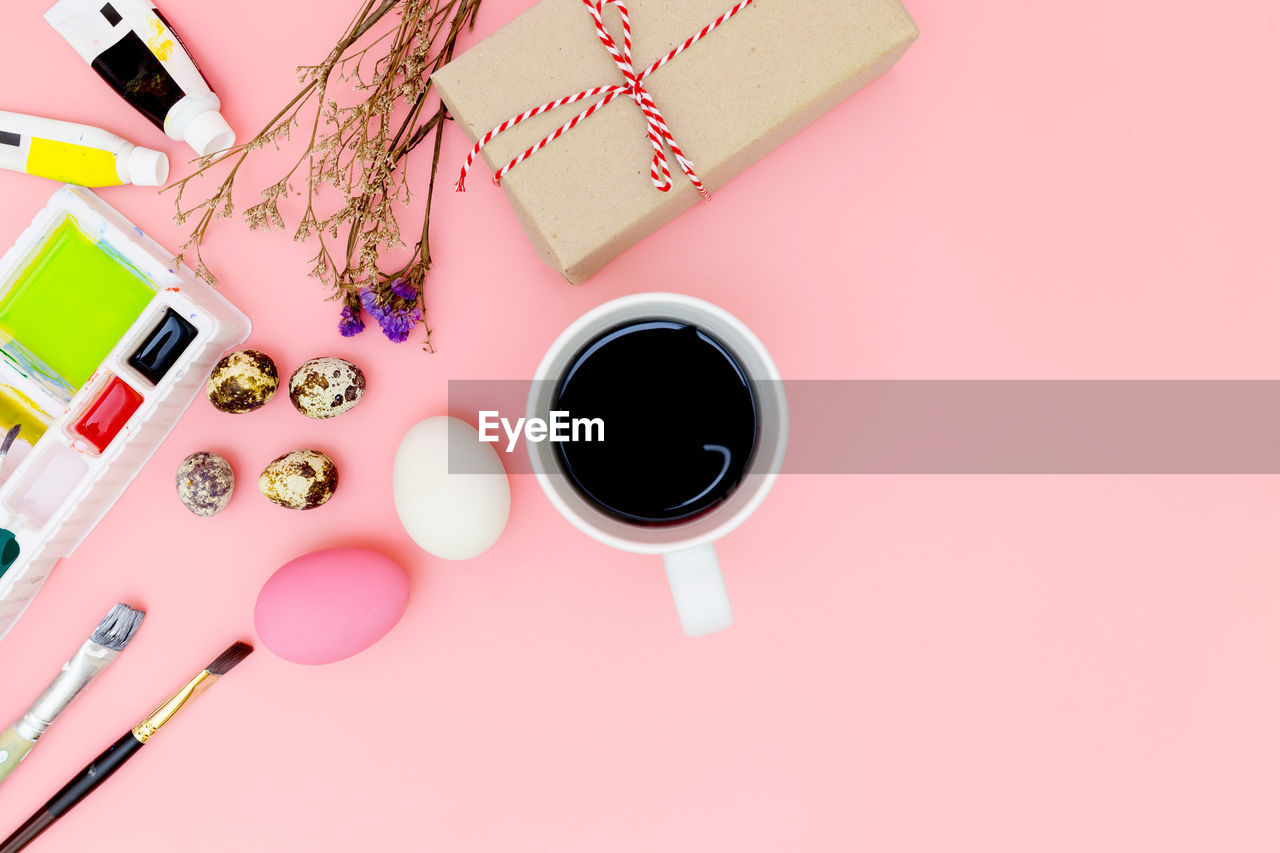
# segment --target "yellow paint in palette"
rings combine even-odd
[[[27,166],[28,172],[68,183],[94,187],[118,185],[124,182],[119,177],[115,154],[103,149],[54,140],[31,137]]]
[[[31,398],[16,388],[0,384],[0,428],[6,432],[15,425],[21,425],[21,437],[30,444],[34,445],[45,432],[51,420]]]
[[[0,301],[0,330],[12,337],[76,389],[83,386],[148,305],[155,294],[154,288],[125,260],[84,233],[69,215],[54,229]]]

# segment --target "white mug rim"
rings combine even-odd
[[[688,550],[712,544],[737,528],[762,504],[778,477],[777,464],[765,472],[746,475],[755,489],[748,500],[716,526],[686,539],[659,543],[639,542],[602,530],[578,513],[555,489],[540,456],[530,450],[529,457],[535,477],[544,493],[558,512],[577,528],[599,542],[626,552],[658,555]],[[728,311],[710,302],[682,294],[663,292],[648,292],[624,296],[601,304],[578,317],[551,344],[538,366],[526,405],[528,416],[534,417],[536,391],[539,382],[559,378],[549,375],[554,362],[583,331],[615,311],[658,302],[693,308],[712,314],[748,342],[760,360],[764,375],[751,375],[752,380],[781,383],[781,376],[772,358],[760,340],[748,326]],[[785,450],[788,435],[788,419],[785,405],[781,409],[778,442]]]

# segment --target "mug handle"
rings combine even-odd
[[[664,554],[663,559],[672,594],[683,629],[689,637],[698,637],[726,629],[732,625],[733,614],[714,546],[709,544],[691,549]]]

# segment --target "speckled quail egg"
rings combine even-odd
[[[279,384],[279,375],[276,365],[270,357],[259,351],[250,348],[233,352],[221,359],[214,368],[207,384],[207,393],[211,403],[220,411],[230,413],[245,413],[253,411],[265,405],[275,393]]]
[[[233,470],[228,461],[220,455],[209,452],[197,452],[185,458],[178,468],[175,479],[178,496],[184,506],[198,517],[212,517],[227,507],[233,493],[235,481]]]
[[[297,410],[310,418],[321,419],[333,418],[353,408],[363,396],[366,388],[365,376],[355,364],[337,357],[323,357],[309,360],[300,366],[292,375],[289,385],[289,397]]]
[[[276,504],[289,509],[306,510],[321,506],[333,496],[338,484],[338,471],[332,460],[326,454],[310,449],[298,449],[285,454],[272,461],[262,472],[259,482],[259,488],[263,495]]]

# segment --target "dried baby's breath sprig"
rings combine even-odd
[[[424,282],[432,264],[429,243],[430,210],[447,115],[443,104],[427,109],[431,74],[452,59],[461,32],[472,27],[481,0],[361,0],[360,10],[322,63],[298,68],[299,91],[251,140],[200,160],[195,171],[175,184],[175,223],[195,222],[180,255],[193,259],[196,275],[214,285],[218,282],[200,253],[213,220],[234,216],[233,190],[242,165],[258,150],[284,151],[296,129],[306,128],[307,146],[277,180],[259,192],[257,201],[240,212],[250,230],[287,227],[279,202],[298,190],[307,203],[292,234],[296,241],[314,241],[318,247],[308,273],[332,287],[332,299],[342,302],[338,331],[349,337],[365,329],[364,314],[371,316],[389,339],[403,342],[420,322],[426,333],[425,348],[431,350],[430,331],[425,322]],[[421,230],[407,262],[396,270],[384,269],[383,254],[405,247],[395,210],[412,199],[406,157],[427,139],[433,137],[432,160]],[[225,164],[228,169],[221,183],[202,201],[184,207],[184,194],[193,182]],[[362,96],[358,102],[345,106],[329,90],[335,79],[344,81]],[[398,23],[356,47],[391,12],[398,12]],[[326,187],[339,198],[335,210],[322,208],[319,197]]]

